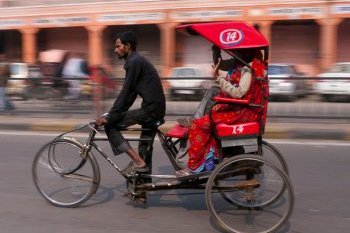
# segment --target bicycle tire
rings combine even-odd
[[[294,194],[292,185],[289,178],[282,169],[278,168],[274,163],[258,155],[245,154],[247,155],[239,155],[222,162],[212,173],[208,180],[205,191],[206,199],[206,204],[210,214],[220,228],[227,232],[234,233],[252,232],[257,233],[261,232],[266,233],[275,232],[283,226],[288,220],[292,212],[294,204]],[[251,169],[256,169],[255,165],[259,164],[260,170],[265,170],[274,175],[267,177],[262,175],[261,180],[247,179],[246,175],[238,170],[250,163],[255,164]],[[226,198],[229,194],[224,195],[216,190],[223,190],[228,193],[231,192],[231,195],[238,195],[235,201],[235,205],[228,205]],[[273,189],[276,185],[275,179],[279,178],[279,187],[275,192]],[[272,186],[268,184],[272,178]],[[279,193],[283,188],[283,194]],[[227,179],[223,181],[218,181],[221,179]],[[258,171],[256,176],[259,176]]]
[[[282,154],[276,147],[269,143],[263,140],[262,143],[262,156],[267,159],[271,161],[277,166],[281,169],[288,175],[289,175],[289,169],[286,161]],[[235,204],[235,202],[230,199],[230,198],[224,195],[226,194],[220,191],[219,191],[222,195],[223,197],[228,203],[236,205]],[[283,193],[285,187],[282,187],[280,192]],[[257,155],[258,155],[258,152],[253,153]],[[228,156],[231,157],[233,156]]]
[[[32,175],[35,186],[41,195],[52,205],[60,207],[76,207],[87,201],[98,189],[100,181],[100,172],[98,164],[94,156],[90,153],[86,156],[84,156],[86,160],[83,167],[70,174],[66,174],[66,171],[74,171],[76,167],[80,164],[82,157],[83,146],[75,140],[63,138],[47,143],[39,150],[34,159],[32,167]]]
[[[275,159],[267,157],[266,149],[270,150],[274,155],[274,157],[277,158],[279,164],[275,164],[277,165],[281,165],[277,167],[284,169],[283,170],[288,176],[289,174],[289,169],[286,161],[283,155],[282,154],[276,147],[269,143],[263,140],[262,139],[263,154],[262,156],[270,160]],[[265,153],[265,157],[264,155]]]

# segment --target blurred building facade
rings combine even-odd
[[[120,0],[111,1],[107,0],[100,1],[74,0],[69,1],[57,0],[0,0],[0,55],[3,59],[12,60],[19,60],[29,63],[38,63],[39,52],[51,49],[61,49],[80,54],[86,54],[90,64],[95,65],[107,64],[117,67],[121,70],[123,66],[118,66],[113,50],[113,38],[117,32],[132,29],[137,35],[139,39],[139,52],[148,57],[165,76],[172,67],[193,64],[206,64],[211,61],[210,44],[201,38],[185,36],[176,32],[175,27],[182,24],[200,22],[240,20],[254,24],[266,37],[271,43],[271,55],[270,62],[289,63],[297,64],[306,74],[313,75],[330,66],[335,62],[350,61],[350,0],[244,0],[136,0],[132,1]]]

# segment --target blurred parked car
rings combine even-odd
[[[326,100],[330,100],[334,99],[338,97],[344,97],[350,100],[350,62],[345,62],[343,63],[337,63],[332,66],[329,71],[318,75],[319,80],[315,83],[314,88],[314,92],[322,96]]]
[[[293,101],[300,97],[303,97],[309,93],[310,89],[309,85],[303,73],[298,72],[293,64],[269,64],[268,71],[268,75],[270,80],[269,85],[269,93],[270,97],[281,97],[286,98],[290,101]]]
[[[39,79],[39,82],[42,77],[43,77],[39,66],[35,65],[32,65],[28,66],[28,77],[33,80],[34,80],[34,82],[38,81]]]
[[[198,100],[202,98],[203,94],[210,86],[205,78],[206,77],[201,69],[193,67],[177,67],[172,69],[169,82],[170,83],[169,94],[170,99],[184,98],[187,99],[189,98]]]
[[[10,70],[10,78],[8,81],[8,85],[6,90],[6,94],[10,96],[13,96],[20,97],[25,100],[28,98],[27,95],[27,89],[26,91],[28,81],[27,79],[29,76],[29,69],[27,64],[25,63],[11,63],[9,64]]]

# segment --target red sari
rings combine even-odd
[[[188,165],[189,169],[194,172],[200,172],[204,170],[204,163],[209,152],[213,152],[216,159],[219,155],[218,150],[218,146],[212,134],[212,130],[210,122],[209,115],[206,115],[198,119],[194,119],[189,130],[189,148],[188,152],[189,156]],[[262,110],[261,108],[251,108],[221,104],[217,104],[212,110],[212,117],[215,124],[222,123],[228,124],[249,122],[258,120],[261,116]],[[257,59],[254,59],[251,66],[254,71],[252,75],[251,83],[249,89],[242,99],[248,99],[250,103],[259,104],[261,101],[261,87],[257,85],[261,83],[255,81],[255,77],[264,77],[265,67],[262,61]],[[241,69],[237,69],[229,78],[232,85],[238,85],[241,77]],[[221,91],[218,95],[223,97],[232,98],[227,94]]]

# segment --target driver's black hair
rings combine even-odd
[[[135,33],[132,31],[125,31],[127,32],[122,32],[117,34],[114,39],[114,43],[117,39],[120,39],[121,43],[125,45],[129,44],[132,50],[135,51],[136,51],[137,43],[137,41]]]

